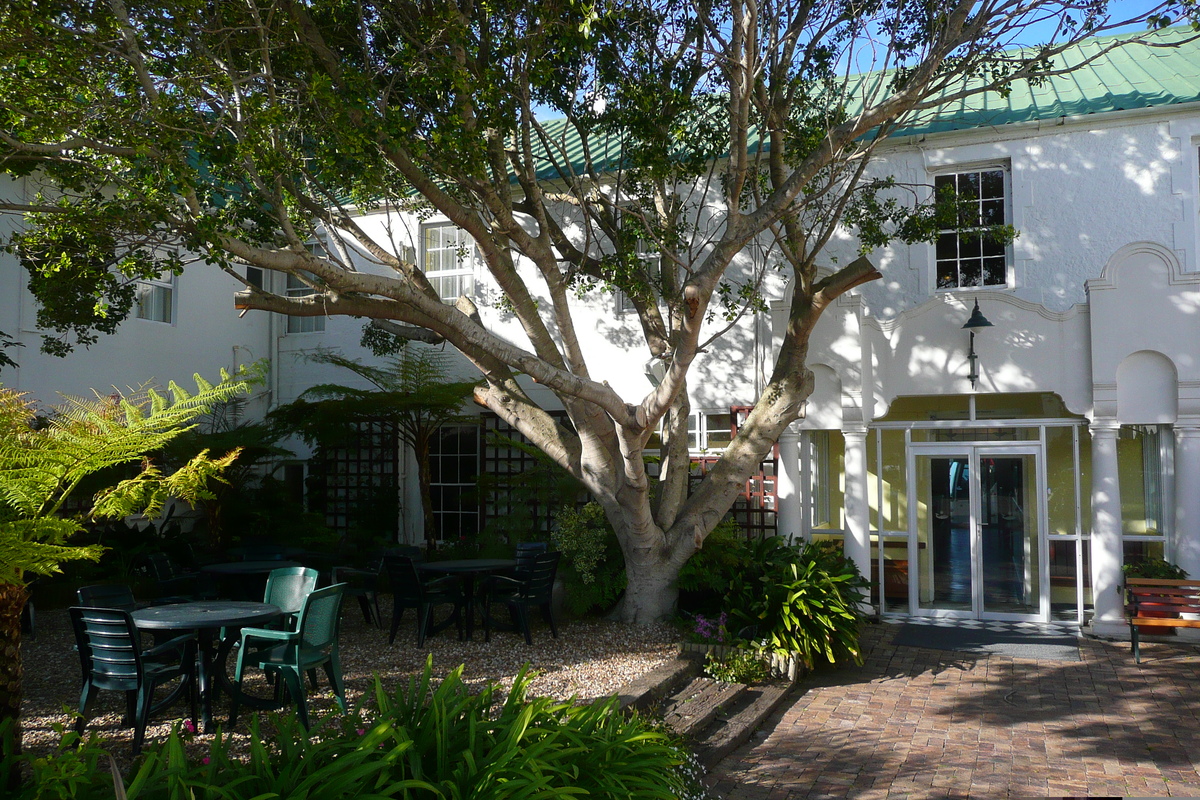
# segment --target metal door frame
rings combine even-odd
[[[913,614],[918,616],[997,620],[1048,622],[1050,609],[1046,493],[1045,453],[1042,441],[1014,443],[981,442],[919,443],[909,441],[907,451],[909,530],[908,557],[912,567],[909,584],[909,604]],[[1037,614],[983,611],[982,548],[982,502],[980,460],[982,456],[1034,456],[1035,488],[1037,502],[1038,606]],[[970,498],[971,610],[923,608],[920,602],[920,588],[923,575],[919,551],[917,477],[916,464],[918,456],[966,457],[968,463]]]

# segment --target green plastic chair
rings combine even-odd
[[[285,626],[290,626],[303,606],[304,601],[316,588],[319,574],[316,569],[304,567],[281,567],[271,571],[267,579],[263,602],[277,606],[284,612]]]
[[[71,607],[69,612],[82,667],[82,686],[75,728],[81,735],[86,727],[88,707],[97,691],[117,691],[126,694],[127,716],[135,728],[132,750],[135,757],[141,751],[149,718],[178,699],[179,692],[172,692],[162,701],[154,703],[155,688],[178,677],[189,696],[192,725],[197,721],[196,640],[191,635],[177,637],[147,650],[142,649],[135,625],[129,612],[121,608]]]
[[[240,687],[247,665],[253,664],[276,677],[277,699],[283,704],[278,693],[285,689],[297,707],[301,723],[307,728],[309,724],[303,675],[307,672],[323,666],[344,714],[347,708],[338,647],[340,609],[344,594],[344,583],[311,592],[304,601],[293,630],[285,631],[260,628],[246,628],[242,630],[235,680],[239,688],[234,693],[229,725],[236,724]]]
[[[491,606],[493,602],[502,603],[507,606],[513,620],[513,627],[523,633],[527,645],[533,645],[528,616],[530,607],[538,607],[549,625],[554,638],[559,637],[552,612],[552,600],[553,586],[561,554],[558,550],[536,554],[527,570],[518,578],[492,576],[485,599],[484,614],[485,641],[490,641],[491,629],[497,625],[492,617]]]

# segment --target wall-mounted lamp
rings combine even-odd
[[[968,355],[970,367],[968,376],[973,390],[975,388],[979,375],[977,364],[978,358],[974,348],[975,329],[994,326],[980,311],[978,300],[976,298],[972,313],[969,319],[962,327],[970,332],[970,343]]]

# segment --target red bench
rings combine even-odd
[[[1180,627],[1200,628],[1200,618],[1182,618],[1182,614],[1200,615],[1200,580],[1155,579],[1126,577],[1125,588],[1127,601],[1126,612],[1129,620],[1132,650],[1136,663],[1140,663],[1139,642],[1139,626]]]

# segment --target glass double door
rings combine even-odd
[[[1006,619],[1044,618],[1049,598],[1043,598],[1042,557],[1040,549],[1041,497],[1037,446],[938,445],[913,448],[916,502],[910,506],[916,517],[916,559],[918,566],[914,590],[918,614]]]

